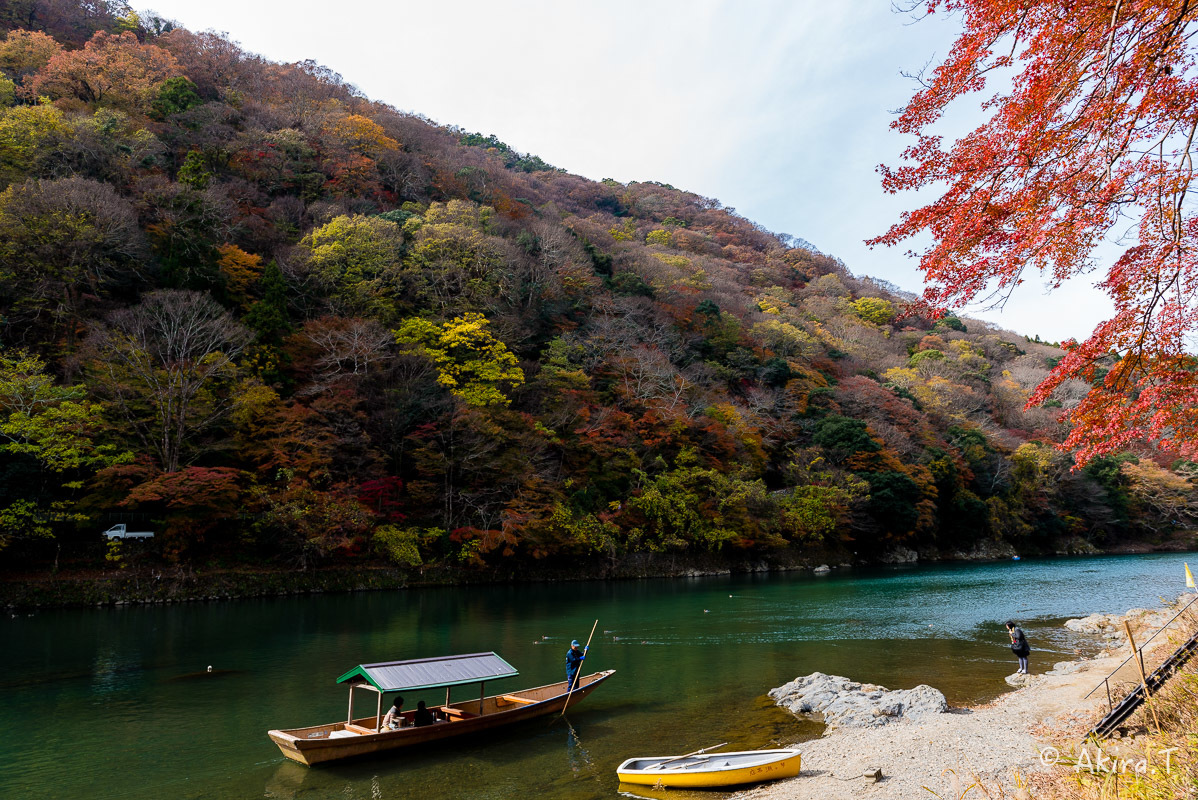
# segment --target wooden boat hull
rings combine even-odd
[[[342,722],[288,730],[272,730],[267,733],[287,758],[309,766],[323,762],[364,756],[482,732],[563,711],[567,701],[566,681],[553,684],[479,699],[461,701],[429,710],[443,710],[454,716],[453,720],[421,727],[412,727],[374,732],[376,716],[355,719],[349,724]],[[582,701],[616,670],[609,670],[581,677],[578,686],[569,697],[569,709]]]
[[[648,762],[668,760],[668,757],[628,759],[616,769],[622,783],[655,786],[665,788],[709,788],[750,784],[798,776],[801,770],[801,754],[796,750],[773,750],[769,751],[746,751],[731,753],[717,753],[706,756],[680,760],[672,766],[667,765],[660,769],[638,768]]]

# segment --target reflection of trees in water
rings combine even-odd
[[[130,680],[137,677],[140,665],[136,659],[120,654],[112,648],[96,654],[92,672],[92,691],[98,694],[129,692],[134,690]]]

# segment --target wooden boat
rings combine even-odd
[[[621,782],[662,787],[710,788],[755,783],[797,776],[801,768],[800,751],[793,749],[780,749],[717,753],[672,757],[632,758],[622,763],[616,770]]]
[[[562,711],[583,700],[616,670],[606,670],[581,677],[572,693],[567,691],[566,681],[504,694],[485,696],[485,682],[519,675],[514,668],[494,653],[478,653],[435,659],[421,659],[360,665],[340,677],[337,682],[349,685],[349,708],[346,721],[294,729],[267,732],[287,758],[308,765],[377,753],[485,731]],[[438,720],[430,725],[415,727],[415,710],[404,711],[401,727],[393,731],[382,727],[384,693],[442,688],[446,690],[446,704],[428,707]],[[354,718],[354,689],[370,690],[377,694],[376,716]],[[450,703],[452,687],[479,683],[478,698]]]

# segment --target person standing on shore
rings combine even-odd
[[[1011,642],[1011,650],[1018,657],[1019,668],[1016,674],[1028,674],[1028,657],[1030,653],[1030,649],[1024,632],[1012,620],[1005,623]]]
[[[567,692],[577,687],[576,683],[580,666],[586,655],[585,651],[581,649],[578,640],[573,640],[566,656],[567,682]]]

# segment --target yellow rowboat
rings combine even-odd
[[[797,776],[801,768],[800,751],[793,749],[749,751],[670,757],[633,758],[622,763],[617,769],[618,778],[624,783],[668,787],[708,788],[755,783]]]

